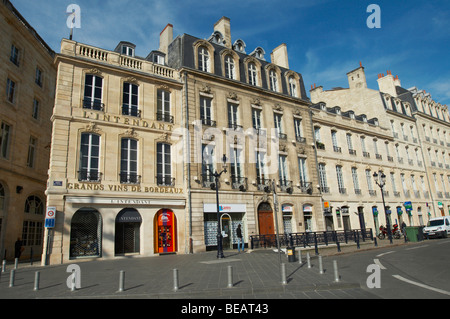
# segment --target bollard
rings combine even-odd
[[[122,292],[124,291],[125,279],[125,273],[122,269],[120,272],[119,279],[119,288],[118,292]]]
[[[34,291],[38,291],[39,289],[40,276],[40,272],[38,271],[36,272],[35,273],[35,278],[34,287]]]
[[[10,289],[12,287],[14,287],[15,277],[15,271],[13,268],[10,273],[10,281],[9,285]]]
[[[228,288],[233,288],[233,270],[232,266],[229,265],[228,268]]]
[[[174,285],[173,289],[175,292],[178,291],[179,287],[178,270],[179,269],[174,269],[173,272],[173,277]]]
[[[6,260],[3,260],[2,265],[2,272],[6,272]]]
[[[322,274],[324,273],[323,268],[322,256],[319,255],[319,273]]]
[[[339,275],[338,271],[337,262],[338,261],[334,260],[333,263],[334,272],[335,282],[339,282],[340,281],[339,279]]]
[[[378,245],[377,241],[377,237],[375,235],[374,240],[374,244],[376,248]]]
[[[16,258],[15,259],[15,264],[14,269],[18,269],[18,260],[20,259]]]
[[[339,240],[336,241],[337,251],[340,252],[341,252],[341,249]]]
[[[310,255],[308,251],[307,254],[307,262],[308,268],[311,268],[311,264]]]
[[[286,270],[285,265],[283,262],[281,265],[281,271],[282,285],[287,285],[286,274]]]
[[[302,265],[302,252],[303,251],[299,250],[299,264]]]

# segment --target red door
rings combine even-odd
[[[273,212],[271,211],[260,211],[258,212],[259,230],[259,234],[262,235],[271,235],[275,233],[274,230]]]
[[[157,249],[155,250],[159,253],[171,253],[176,252],[176,219],[174,213],[170,210],[163,209],[159,211],[156,217],[157,218],[156,223],[156,245]]]

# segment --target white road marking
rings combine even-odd
[[[394,251],[388,251],[390,252],[386,252],[378,255],[375,257],[379,257],[392,253],[396,252]]]
[[[374,263],[380,267],[380,269],[384,270],[388,268],[386,268],[384,267],[379,260],[380,259],[374,259]]]
[[[450,292],[436,288],[423,284],[412,281],[405,278],[401,276],[397,275],[393,275],[393,277],[400,280],[420,287],[423,288],[440,293],[445,295],[449,295],[450,297]]]
[[[423,245],[415,247],[404,249],[407,250],[412,250],[422,248],[430,246],[428,245]]]

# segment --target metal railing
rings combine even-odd
[[[374,241],[373,230],[369,228],[367,229],[335,231],[309,232],[286,234],[279,235],[280,243],[280,247],[299,247],[301,246],[305,248],[314,246],[323,245],[335,244],[353,242],[359,243],[361,241],[365,242],[367,240]],[[270,235],[256,235],[250,236],[251,249],[276,247],[277,245],[276,234],[272,234]]]

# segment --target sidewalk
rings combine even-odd
[[[282,284],[280,255],[272,249],[262,249],[240,253],[236,251],[224,251],[225,259],[216,259],[217,252],[210,252],[188,255],[172,255],[136,258],[125,258],[103,261],[88,261],[74,260],[73,264],[80,266],[81,274],[81,288],[71,291],[66,282],[70,274],[67,270],[68,264],[42,267],[36,261],[33,266],[21,263],[15,273],[14,287],[10,287],[10,272],[15,266],[8,263],[6,271],[0,277],[0,298],[4,299],[89,298],[138,298],[161,299],[247,299],[328,298],[340,299],[355,298],[373,298],[373,296],[361,289],[359,283],[352,282],[351,278],[341,278],[336,283],[333,265],[333,256],[337,254],[337,246],[319,247],[319,252],[322,257],[324,273],[319,274],[319,263],[313,247],[305,249],[301,248],[296,251],[297,258],[296,262],[289,262],[285,254],[281,254],[281,262],[285,264],[287,284]],[[346,245],[342,243],[340,254],[358,251],[355,243]],[[119,283],[120,271],[125,271],[124,291],[119,292]],[[360,243],[360,250],[376,249],[373,242]],[[39,290],[34,292],[35,272],[40,271]],[[174,269],[178,269],[178,290],[174,292]],[[232,266],[232,288],[228,287],[228,266]],[[378,249],[389,245],[389,240],[378,241]],[[308,268],[305,257],[309,251],[312,267]],[[404,240],[395,240],[393,245],[404,245]],[[302,265],[298,260],[298,250],[302,250]]]

